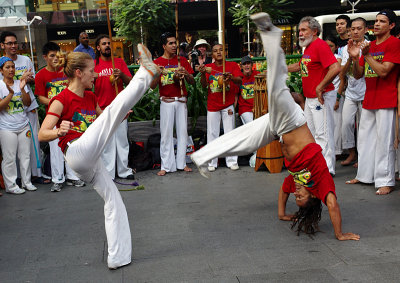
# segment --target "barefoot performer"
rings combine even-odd
[[[297,232],[303,231],[312,234],[318,231],[318,225],[322,208],[321,201],[328,207],[336,238],[340,240],[359,240],[360,236],[352,233],[342,233],[341,226],[341,215],[339,206],[336,199],[335,186],[321,151],[321,147],[317,145],[310,131],[307,126],[303,111],[294,101],[286,85],[287,69],[283,52],[280,45],[282,30],[272,25],[268,15],[264,12],[251,16],[260,31],[268,63],[267,77],[269,113],[224,135],[210,143],[192,155],[192,159],[199,168],[201,173],[205,174],[205,167],[208,161],[218,156],[239,155],[248,154],[269,143],[279,137],[282,144],[282,150],[285,157],[285,161],[290,174],[285,180],[279,192],[278,215],[280,220],[293,220],[292,229],[297,225]],[[295,215],[287,215],[285,209],[289,193],[294,193],[299,210]]]
[[[59,145],[64,153],[65,160],[81,179],[90,184],[104,200],[105,227],[108,246],[108,268],[113,269],[129,264],[131,260],[131,234],[126,210],[120,194],[111,177],[106,170],[100,157],[107,142],[127,115],[128,111],[138,102],[150,85],[152,81],[159,73],[158,67],[152,62],[151,55],[145,46],[139,44],[138,48],[142,65],[127,87],[102,111],[97,103],[96,96],[85,89],[91,89],[94,81],[94,62],[90,55],[80,52],[70,53],[65,60],[64,71],[70,81],[69,86],[51,101],[48,112],[39,133],[39,141],[48,141],[59,138]]]

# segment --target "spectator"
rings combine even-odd
[[[198,39],[200,40],[197,40],[191,53],[190,53],[192,65],[196,75],[199,71],[199,67],[202,63],[204,65],[212,63],[212,58],[207,56],[207,52],[210,48],[210,46],[207,41],[203,39]]]
[[[246,55],[241,60],[241,64],[243,77],[241,86],[240,87],[240,94],[238,98],[239,112],[243,125],[253,121],[254,93],[254,89],[255,75],[259,74],[258,70],[253,70],[253,62],[251,58]]]
[[[337,155],[342,155],[342,137],[341,133],[342,123],[342,115],[343,103],[344,99],[341,94],[345,85],[341,83],[340,73],[334,79],[332,82],[334,86],[335,91],[337,94],[336,103],[335,103],[333,115],[334,119],[334,131],[335,153]],[[338,48],[337,42],[337,38],[333,36],[329,35],[325,37],[325,42],[327,43],[338,62],[341,63],[341,58],[336,52]]]
[[[186,152],[188,136],[187,133],[187,92],[184,81],[193,85],[195,82],[193,76],[193,70],[186,59],[182,57],[178,60],[176,53],[177,49],[176,38],[172,33],[167,32],[161,35],[161,39],[164,52],[162,56],[153,61],[155,64],[164,67],[164,72],[160,77],[152,82],[151,87],[154,88],[159,85],[160,98],[161,102],[160,107],[160,121],[161,141],[160,145],[161,169],[156,175],[163,176],[168,172],[174,172],[179,169],[190,173],[193,170],[186,165]],[[174,151],[173,137],[174,123],[175,125],[177,140],[177,153],[175,158]]]
[[[17,54],[18,50],[18,43],[16,35],[10,31],[6,31],[1,34],[0,39],[1,45],[5,52],[5,55],[13,60],[15,65],[15,75],[14,80],[25,80],[27,84],[26,86],[31,99],[31,103],[29,107],[25,107],[25,111],[29,120],[30,127],[32,135],[32,140],[30,152],[30,164],[32,172],[33,182],[41,184],[49,184],[50,180],[43,178],[40,166],[41,155],[40,148],[40,144],[38,140],[38,134],[39,122],[37,110],[39,106],[29,84],[34,84],[34,76],[35,72],[33,64],[29,57]],[[3,79],[2,75],[0,75],[0,79]]]
[[[342,141],[343,149],[347,149],[349,151],[349,155],[345,160],[341,162],[341,165],[346,166],[351,164],[357,160],[355,138],[354,129],[355,131],[355,121],[357,121],[357,130],[358,132],[361,112],[362,110],[362,102],[366,91],[365,78],[364,76],[358,79],[354,78],[352,70],[352,61],[349,57],[348,46],[343,47],[342,69],[341,73],[347,76],[347,87],[345,93],[345,98],[342,115]],[[365,19],[359,17],[353,20],[351,24],[351,38],[353,43],[362,43],[367,42],[364,38],[367,31],[367,27]],[[361,57],[361,49],[359,54]]]
[[[305,48],[304,53],[299,63],[295,63],[288,66],[288,72],[294,72],[301,71],[303,90],[304,95],[306,99],[304,111],[308,126],[316,141],[322,148],[322,153],[326,160],[329,171],[333,176],[335,173],[335,154],[333,110],[336,99],[336,95],[332,81],[340,73],[340,66],[326,42],[318,38],[321,31],[321,25],[312,17],[305,17],[300,20],[299,29],[299,43],[301,47]]]
[[[47,64],[45,68],[41,69],[37,74],[35,78],[35,94],[38,95],[39,101],[46,106],[46,113],[47,113],[49,102],[63,90],[65,89],[68,84],[68,79],[65,75],[62,67],[58,67],[59,61],[57,53],[60,52],[60,48],[55,42],[48,42],[43,47],[43,57]],[[64,183],[78,187],[81,187],[85,185],[76,175],[65,162],[63,153],[58,145],[59,140],[56,139],[49,142],[50,152],[50,158],[52,181],[51,192],[59,192],[63,187]],[[64,174],[64,167],[65,165],[66,177]]]
[[[81,32],[79,36],[79,40],[80,44],[74,49],[74,52],[83,52],[89,54],[94,60],[95,58],[95,53],[92,47],[90,46],[89,45],[89,37],[87,33],[85,32]]]
[[[96,45],[95,73],[98,73],[98,77],[95,81],[95,95],[97,96],[99,105],[102,110],[113,102],[117,94],[114,86],[114,82],[117,82],[118,93],[123,90],[124,84],[128,85],[132,77],[126,63],[120,58],[114,58],[115,68],[113,69],[111,57],[111,41],[107,35],[101,35],[97,37],[95,45]],[[131,180],[135,179],[131,168],[128,167],[129,144],[128,139],[128,127],[127,120],[123,120],[116,131],[110,138],[104,149],[102,157],[107,170],[113,179],[117,177]]]
[[[14,80],[15,72],[15,65],[12,59],[4,56],[0,58],[0,71],[4,79],[0,81],[0,143],[2,150],[3,157],[2,166],[2,172],[7,193],[16,194],[20,194],[25,193],[25,190],[34,191],[38,189],[31,183],[30,155],[31,133],[28,123],[29,121],[23,106],[29,106],[31,101],[26,84],[26,76],[19,80]],[[17,168],[16,161],[18,155],[22,185],[23,189],[19,187],[16,182],[17,176]]]
[[[400,53],[400,40],[390,35],[395,26],[396,16],[394,12],[388,9],[380,11],[377,15],[374,26],[374,33],[377,39],[369,43],[370,42],[357,43],[350,40],[348,47],[348,52],[353,62],[353,73],[355,78],[360,79],[365,73],[366,90],[361,113],[358,146],[358,169],[356,178],[345,183],[354,184],[359,182],[368,183],[374,183],[377,189],[376,194],[381,195],[389,194],[392,191],[395,184],[395,155],[394,144],[395,122],[395,107],[397,107],[397,80],[399,75]],[[360,59],[360,49],[363,54]]]
[[[350,26],[350,20],[349,16],[345,15],[339,15],[336,19],[336,31],[338,36],[337,40],[337,44],[339,48],[346,46],[349,39],[349,33],[348,33]]]
[[[225,73],[223,73],[223,47],[220,43],[213,46],[212,51],[213,58],[216,62],[205,65],[200,65],[199,70],[201,73],[201,83],[204,88],[208,87],[207,112],[207,144],[219,137],[221,118],[223,125],[224,133],[227,133],[231,131],[235,128],[234,104],[236,95],[235,94],[233,84],[241,85],[242,81],[242,74],[236,62],[225,62]],[[238,170],[239,168],[237,161],[238,157],[236,156],[228,156],[226,159],[226,165],[232,170]],[[210,161],[208,165],[208,171],[212,172],[215,171],[218,165],[218,159],[216,158]],[[223,81],[225,81],[226,92],[225,95],[225,104],[223,101]],[[211,72],[206,72],[207,67]]]

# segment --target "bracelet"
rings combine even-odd
[[[337,93],[337,99],[340,99],[341,98],[341,94]]]

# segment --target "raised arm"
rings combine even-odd
[[[339,205],[337,202],[336,197],[333,193],[329,192],[326,198],[326,205],[327,205],[330,217],[334,230],[335,236],[338,240],[342,241],[347,240],[359,240],[360,236],[356,234],[352,233],[342,233],[341,220],[341,214]]]
[[[65,136],[69,130],[73,125],[73,123],[69,121],[62,121],[60,127],[55,129],[54,128],[59,120],[61,114],[63,109],[63,104],[56,99],[49,108],[48,113],[45,118],[41,126],[40,130],[38,134],[39,141],[51,141],[56,139],[62,136]]]

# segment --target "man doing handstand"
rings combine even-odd
[[[359,240],[360,236],[352,233],[342,233],[341,226],[341,215],[339,206],[336,199],[334,182],[329,172],[324,158],[321,152],[321,147],[317,145],[310,131],[307,126],[303,111],[294,101],[286,85],[287,69],[283,52],[280,45],[282,30],[272,25],[267,13],[259,13],[251,17],[258,27],[262,39],[265,52],[267,56],[267,77],[269,113],[220,137],[193,154],[192,159],[199,169],[201,174],[205,174],[205,168],[208,161],[219,156],[241,155],[248,154],[269,143],[279,137],[282,144],[282,150],[285,157],[285,161],[290,174],[285,180],[279,192],[278,213],[280,220],[293,220],[292,229],[297,225],[297,232],[303,231],[310,234],[317,232],[322,208],[321,201],[328,207],[336,238],[340,240]],[[286,215],[285,208],[289,193],[294,193],[299,210],[295,215]]]

